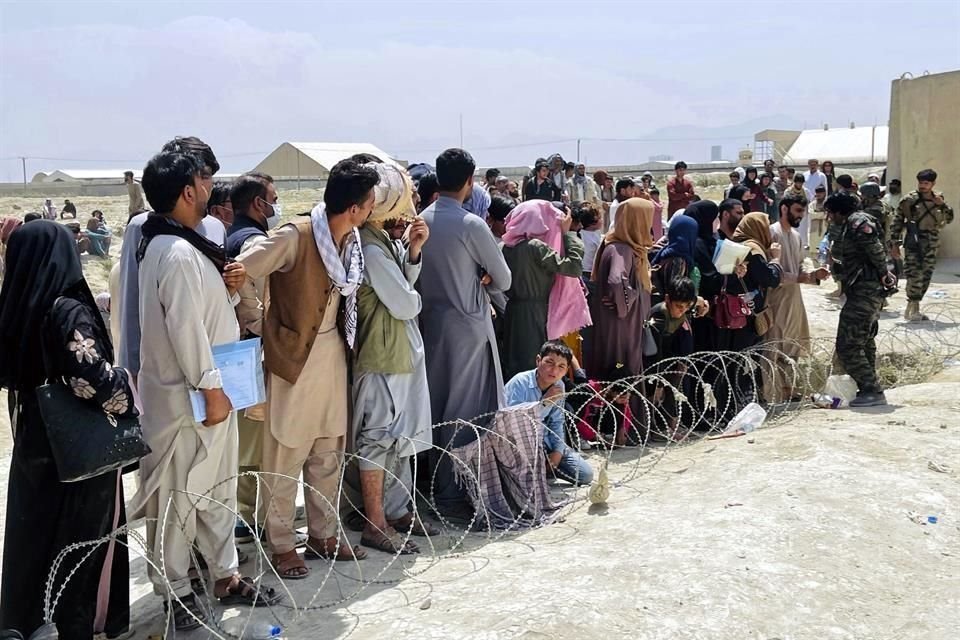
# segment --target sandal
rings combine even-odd
[[[281,579],[292,580],[306,579],[310,572],[295,550],[286,553],[274,555],[271,562]]]
[[[403,536],[395,530],[388,527],[387,531],[378,531],[373,533],[370,537],[365,533],[361,536],[360,544],[392,555],[408,555],[420,552],[419,548],[416,544],[409,540],[405,542]]]
[[[206,611],[197,600],[195,594],[191,594],[176,600],[164,601],[163,605],[165,614],[172,603],[173,611],[174,627],[176,631],[187,631],[199,628],[207,622],[208,618]]]
[[[280,602],[282,598],[274,589],[267,587],[257,587],[251,578],[245,577],[232,580],[225,594],[218,597],[218,601],[224,606],[241,605],[257,607],[263,607],[272,606]]]
[[[430,523],[423,521],[420,517],[416,517],[410,512],[399,520],[387,521],[388,525],[400,533],[410,533],[413,535],[423,537],[437,536],[441,534],[441,531]]]
[[[325,541],[318,541],[311,538],[308,542],[304,554],[304,559],[319,559],[335,561],[343,561],[362,560],[367,558],[367,553],[359,546],[355,546],[351,548],[348,544],[338,544],[337,538],[331,538]],[[335,551],[330,549],[330,543],[338,545]]]

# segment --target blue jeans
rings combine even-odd
[[[590,464],[575,450],[569,447],[566,447],[562,458],[555,471],[556,476],[560,479],[567,481],[575,485],[583,486],[591,484],[594,478],[594,472]]]

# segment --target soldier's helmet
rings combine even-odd
[[[868,182],[861,184],[859,190],[862,197],[879,198],[881,193],[880,185],[874,182]]]

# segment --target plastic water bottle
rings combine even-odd
[[[757,403],[750,403],[741,410],[729,423],[724,433],[731,433],[738,432],[749,433],[762,426],[767,416],[767,412]]]
[[[818,246],[817,259],[818,265],[821,267],[827,266],[827,258],[829,243],[829,236],[825,235],[821,241]]]
[[[280,626],[268,622],[251,620],[244,616],[240,616],[223,622],[221,625],[221,629],[228,634],[236,638],[243,640],[269,640],[280,637],[282,630]]]
[[[815,405],[820,408],[833,409],[840,409],[844,404],[843,398],[822,393],[812,395],[812,400]]]
[[[59,637],[58,631],[54,623],[49,623],[40,627],[30,636],[28,640],[57,640]]]

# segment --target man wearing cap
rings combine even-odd
[[[351,506],[364,512],[361,544],[392,554],[417,552],[419,547],[400,533],[426,535],[435,532],[419,520],[410,509],[413,493],[410,457],[429,448],[432,442],[430,398],[427,381],[424,346],[418,323],[422,299],[414,287],[421,271],[421,250],[430,235],[425,220],[416,216],[412,198],[412,184],[403,171],[389,164],[376,164],[381,180],[376,187],[373,213],[359,231],[365,266],[364,278],[357,295],[357,337],[354,361],[352,440],[348,448],[356,454],[356,466],[359,470],[360,503]],[[408,243],[405,249],[399,248],[383,230],[384,222],[397,219],[412,221],[406,233]],[[355,485],[356,472],[351,461],[345,481],[345,489]]]
[[[943,193],[934,191],[937,175],[933,169],[924,169],[917,174],[918,188],[905,196],[901,201],[890,228],[893,258],[899,258],[901,243],[903,247],[904,270],[907,280],[906,290],[908,302],[904,317],[909,321],[924,321],[929,319],[920,312],[920,302],[928,289],[935,266],[940,230],[952,221],[954,216],[952,208],[945,202]]]

